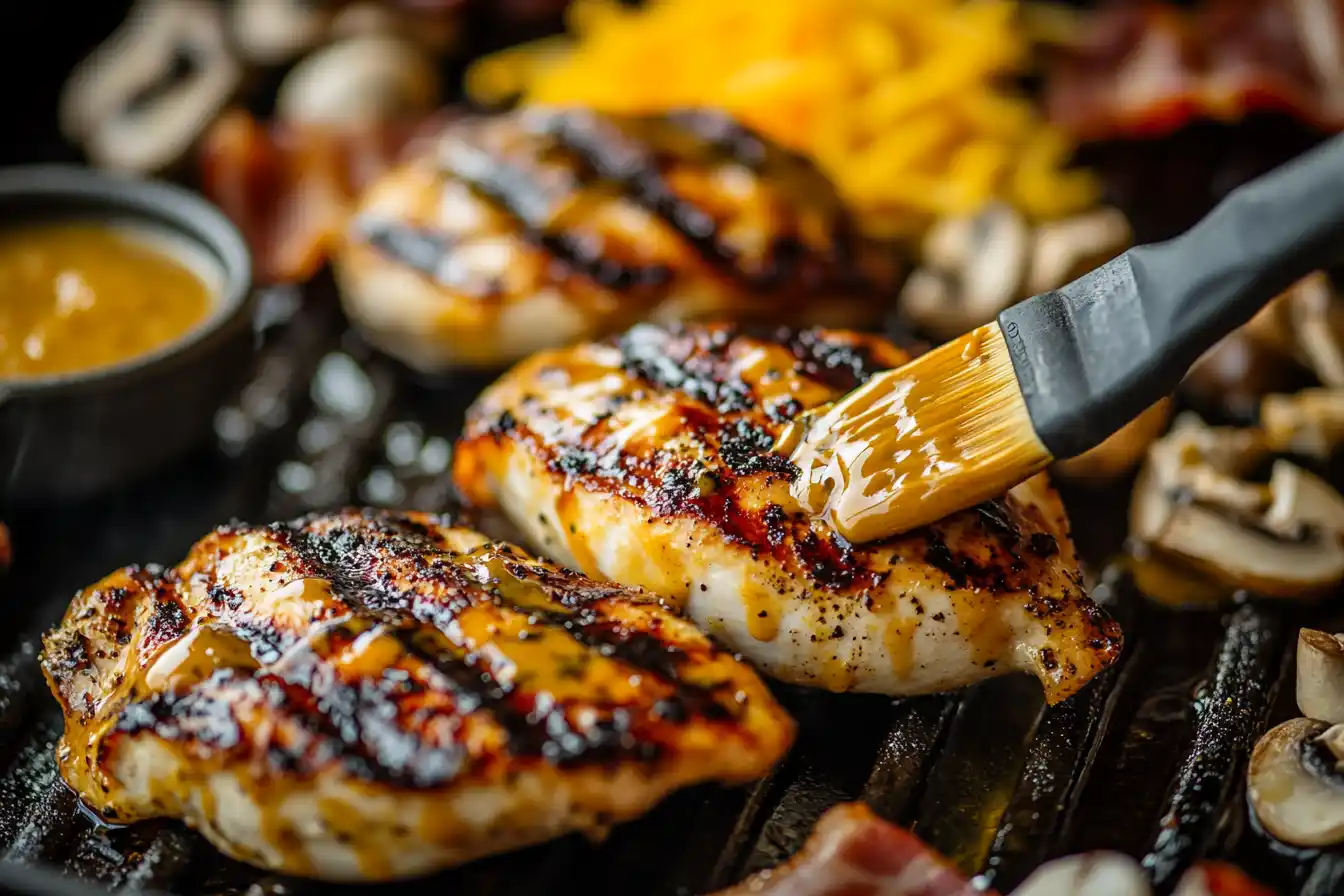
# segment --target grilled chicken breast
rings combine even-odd
[[[896,281],[895,252],[858,236],[829,182],[810,164],[717,115],[696,113],[653,117],[623,117],[570,110],[530,109],[505,115],[457,120],[446,127],[435,146],[377,181],[361,200],[333,264],[347,312],[372,342],[424,372],[459,366],[501,367],[534,351],[611,333],[647,317],[666,320],[699,317],[852,325],[878,320]]]
[[[95,813],[113,823],[159,816],[181,817],[234,858],[283,872],[339,880],[378,880],[422,873],[576,830],[592,832],[642,813],[675,787],[703,780],[743,781],[761,775],[787,750],[794,726],[755,674],[643,591],[591,582],[433,515],[349,511],[261,527],[224,526],[198,543],[177,568],[130,567],[77,594],[64,619],[46,638],[41,664],[66,716],[58,763],[65,779]]]
[[[455,461],[460,489],[478,505],[498,503],[541,552],[595,576],[651,589],[682,608],[699,626],[782,680],[832,689],[907,695],[953,688],[1017,668],[1037,674],[1051,703],[1066,698],[1118,657],[1121,632],[1085,595],[1062,504],[1042,476],[1003,497],[901,537],[865,545],[851,545],[823,523],[807,519],[787,492],[797,469],[769,449],[788,420],[849,390],[875,372],[904,362],[907,355],[879,337],[814,329],[755,339],[720,324],[667,330],[642,324],[618,339],[538,355],[519,365],[486,391],[473,407]]]

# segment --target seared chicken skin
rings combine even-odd
[[[1118,658],[1121,631],[1085,596],[1063,506],[1042,476],[1016,488],[1006,496],[895,539],[852,546],[822,522],[808,520],[788,493],[796,468],[770,448],[789,419],[842,395],[876,371],[903,363],[908,356],[880,337],[814,329],[760,340],[720,325],[668,330],[642,324],[618,339],[539,355],[519,365],[486,391],[472,408],[455,463],[460,489],[478,505],[497,502],[541,552],[595,576],[651,589],[683,609],[698,625],[779,679],[836,690],[908,695],[949,689],[1012,670],[1028,670],[1039,678],[1051,703],[1066,698]]]
[[[130,567],[77,594],[64,619],[46,638],[41,663],[67,718],[58,758],[65,779],[96,814],[114,823],[159,816],[182,817],[223,851],[244,861],[289,873],[338,880],[376,880],[418,874],[576,830],[594,832],[643,812],[674,788],[701,780],[743,781],[765,774],[791,742],[793,725],[755,674],[645,592],[589,581],[429,514],[347,511],[283,524],[222,527],[198,543],[177,568]]]
[[[874,322],[883,312],[897,278],[892,248],[858,237],[831,184],[811,165],[717,115],[696,113],[636,118],[569,110],[528,109],[517,113],[459,120],[448,125],[431,149],[376,181],[361,200],[333,263],[346,310],[372,342],[424,372],[456,366],[501,367],[537,350],[613,333],[639,320],[705,317],[846,325]]]

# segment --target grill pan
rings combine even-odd
[[[173,894],[284,896],[329,892],[513,894],[571,892],[689,896],[728,884],[793,854],[824,810],[839,801],[864,799],[885,817],[906,825],[988,886],[1007,891],[1048,858],[1086,849],[1117,849],[1142,859],[1161,892],[1168,892],[1186,867],[1203,857],[1229,858],[1281,892],[1316,896],[1344,892],[1344,855],[1275,848],[1248,820],[1243,792],[1245,759],[1267,725],[1294,715],[1291,654],[1298,625],[1344,628],[1339,612],[1251,600],[1224,610],[1179,613],[1142,601],[1125,578],[1104,564],[1121,544],[1127,487],[1065,494],[1095,595],[1122,621],[1128,641],[1122,661],[1062,706],[1044,707],[1037,683],[1025,675],[991,680],[962,692],[894,701],[871,695],[834,696],[779,686],[778,694],[800,723],[799,742],[771,777],[744,788],[698,787],[675,794],[642,819],[617,828],[599,845],[575,836],[418,881],[379,887],[342,887],[269,875],[221,856],[193,832],[174,822],[150,822],[114,829],[95,825],[58,778],[53,751],[61,717],[36,668],[38,637],[59,617],[74,590],[131,561],[176,563],[195,540],[230,517],[263,521],[351,503],[440,509],[450,500],[447,454],[463,410],[486,380],[473,375],[422,382],[358,342],[336,309],[330,281],[270,291],[261,300],[271,326],[251,384],[218,418],[218,444],[159,477],[92,504],[38,509],[9,517],[17,555],[0,606],[0,893],[88,896],[112,890]],[[1154,147],[1101,147],[1092,157],[1143,240],[1163,237],[1184,227],[1230,187],[1308,145],[1312,138],[1274,120],[1228,130],[1200,127]],[[50,159],[55,144],[39,122],[6,152],[26,160]]]

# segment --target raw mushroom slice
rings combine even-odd
[[[183,157],[237,90],[243,71],[228,49],[220,14],[214,4],[195,0],[143,0],[133,10],[125,24],[73,71],[61,98],[59,112],[61,128],[69,139],[82,145],[95,165],[143,174],[162,171]]]
[[[988,321],[1019,296],[1031,248],[1031,227],[1010,204],[998,202],[989,204],[977,215],[945,219],[936,224],[925,239],[923,250],[925,265],[910,275],[899,300],[902,311],[924,331],[937,338],[950,338]]]
[[[424,115],[437,104],[440,92],[439,77],[432,61],[420,48],[409,42],[389,35],[370,35],[347,39],[320,50],[299,63],[281,84],[276,100],[277,118],[291,124],[345,125],[406,119]]]
[[[1131,535],[1161,553],[1178,558],[1217,582],[1271,596],[1302,597],[1317,594],[1344,579],[1344,498],[1322,480],[1288,462],[1276,461],[1268,486],[1238,479],[1264,452],[1263,442],[1251,431],[1207,427],[1191,415],[1181,415],[1170,434],[1154,443],[1136,483],[1130,510]]]
[[[278,65],[290,62],[317,45],[326,37],[333,18],[333,3],[310,0],[233,0],[229,24],[233,40],[247,61],[260,65]]]
[[[1045,222],[1034,232],[1031,259],[1025,294],[1035,295],[1064,285],[1113,258],[1128,248],[1132,240],[1132,232],[1127,217],[1119,209],[1106,207],[1058,221]]]
[[[1147,876],[1135,860],[1121,853],[1098,851],[1069,856],[1054,860],[1040,867],[1012,892],[1012,896],[1150,896],[1151,890]]]
[[[1306,628],[1299,632],[1297,648],[1296,698],[1299,709],[1306,717],[1335,725],[1344,724],[1344,636]]]
[[[1095,448],[1077,457],[1057,463],[1053,469],[1070,480],[1100,484],[1117,479],[1132,470],[1142,459],[1150,446],[1162,433],[1171,419],[1172,407],[1170,399],[1163,399],[1150,407]]]
[[[1292,394],[1267,395],[1261,404],[1260,421],[1270,447],[1277,451],[1324,459],[1328,458],[1335,447],[1344,441],[1344,389],[1305,389]]]
[[[1322,847],[1344,842],[1344,775],[1341,771],[1341,761],[1344,757],[1344,726],[1311,719],[1299,718],[1284,723],[1268,731],[1255,746],[1249,764],[1247,789],[1251,806],[1261,826],[1280,841],[1300,847]]]

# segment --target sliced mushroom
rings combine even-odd
[[[1344,724],[1344,636],[1304,628],[1298,633],[1296,693],[1298,707],[1305,716],[1335,725]]]
[[[1148,896],[1152,892],[1146,875],[1135,860],[1121,853],[1098,851],[1069,856],[1053,860],[1038,868],[1013,892],[1013,896]]]
[[[1262,397],[1298,386],[1307,370],[1328,386],[1344,385],[1344,306],[1327,276],[1319,272],[1301,280],[1259,312],[1248,324],[1222,341],[1195,364],[1183,385],[1183,390],[1208,404],[1248,417]]]
[[[1132,496],[1130,515],[1130,531],[1134,537],[1149,544],[1157,544],[1179,508],[1199,503],[1243,513],[1254,513],[1268,504],[1268,488],[1243,482],[1239,479],[1263,456],[1263,448],[1254,431],[1209,427],[1193,413],[1187,412],[1177,417],[1167,435],[1151,444]]]
[[[215,5],[201,0],[143,0],[132,11],[126,23],[74,70],[61,97],[59,115],[62,130],[71,140],[82,145],[95,165],[140,173],[160,172],[184,156],[235,93],[242,79],[242,70],[227,46],[221,17]]]
[[[1324,385],[1334,387],[1344,386],[1344,318],[1344,307],[1336,298],[1334,289],[1327,275],[1322,272],[1318,272],[1297,283],[1288,293],[1289,325],[1293,333],[1298,355]]]
[[[1150,407],[1129,423],[1095,448],[1082,455],[1056,464],[1055,470],[1067,478],[1078,481],[1100,483],[1113,480],[1129,472],[1144,456],[1151,443],[1160,436],[1170,420],[1172,408],[1170,399],[1164,399]]]
[[[1286,461],[1276,461],[1268,486],[1238,479],[1264,452],[1264,444],[1253,431],[1210,428],[1190,415],[1181,415],[1169,434],[1151,447],[1132,496],[1130,516],[1131,535],[1163,554],[1178,558],[1218,582],[1272,596],[1299,597],[1316,594],[1344,580],[1344,498],[1323,481]]]
[[[1320,529],[1338,536],[1344,535],[1344,497],[1323,479],[1285,460],[1276,460],[1273,466],[1268,487],[1271,501],[1262,518],[1267,529],[1285,538],[1300,539],[1304,537],[1304,530]]]
[[[1267,442],[1273,450],[1324,459],[1329,457],[1335,446],[1344,442],[1344,389],[1307,389],[1294,393],[1265,396],[1260,409],[1261,425],[1265,433]]]
[[[1255,746],[1250,760],[1248,774],[1248,796],[1256,817],[1267,832],[1283,842],[1302,847],[1325,847],[1344,841],[1344,726],[1311,719],[1299,718],[1284,723],[1268,731]]]
[[[260,65],[275,65],[290,62],[317,45],[326,37],[333,18],[333,3],[304,0],[235,0],[231,5],[230,28],[235,43],[248,61]]]
[[[1029,271],[1025,292],[1029,294],[1039,294],[1066,284],[1092,269],[1110,260],[1128,248],[1132,240],[1132,232],[1127,217],[1117,209],[1108,207],[1098,209],[1070,218],[1042,224],[1035,230]]]
[[[945,219],[937,224],[926,237],[922,253],[926,265],[910,276],[900,298],[902,311],[924,331],[938,338],[950,338],[988,321],[1019,296],[1029,257],[1031,232],[1026,220],[1010,205],[996,201],[974,216]]]
[[[296,66],[281,85],[276,102],[278,118],[290,123],[344,125],[403,119],[428,112],[437,104],[439,97],[439,78],[433,62],[414,44],[392,36],[373,35],[346,39],[315,53]]]

